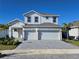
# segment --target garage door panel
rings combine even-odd
[[[41,32],[41,40],[58,40],[58,32]]]
[[[28,32],[28,40],[37,40],[38,38],[37,33],[35,32]]]

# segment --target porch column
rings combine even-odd
[[[36,35],[38,41],[38,28],[36,28]]]
[[[9,34],[8,32],[10,39],[12,36],[12,28],[9,28]]]
[[[38,31],[38,40],[41,40],[41,33],[42,32]]]
[[[23,34],[22,37],[24,41],[24,29],[23,27],[22,34]]]
[[[60,29],[59,33],[59,37],[61,41],[62,39],[62,29]]]

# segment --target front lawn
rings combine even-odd
[[[14,45],[4,45],[0,44],[0,50],[11,50],[16,48],[18,46]]]
[[[68,43],[70,43],[74,45],[79,46],[79,41],[77,40],[73,40],[65,39],[64,41]]]

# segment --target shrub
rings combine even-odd
[[[0,40],[0,44],[2,44],[4,42]]]
[[[73,36],[69,36],[69,40],[73,40],[75,37]]]
[[[7,45],[20,45],[18,44],[22,43],[17,40],[15,42],[14,38],[9,38],[8,36],[5,38],[0,38],[0,44]]]
[[[5,38],[3,36],[1,39],[0,37],[0,41],[4,40]]]
[[[7,45],[12,45],[14,41],[15,40],[8,40]]]
[[[2,44],[5,45],[7,44],[8,40],[3,40]]]
[[[13,45],[20,45],[18,44],[22,43],[17,40],[13,42]]]

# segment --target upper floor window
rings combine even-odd
[[[35,22],[38,22],[38,17],[35,17]]]
[[[27,21],[30,22],[31,22],[31,17],[27,17]]]
[[[53,22],[56,22],[56,17],[53,17]]]
[[[50,17],[46,16],[46,20],[47,19]]]

